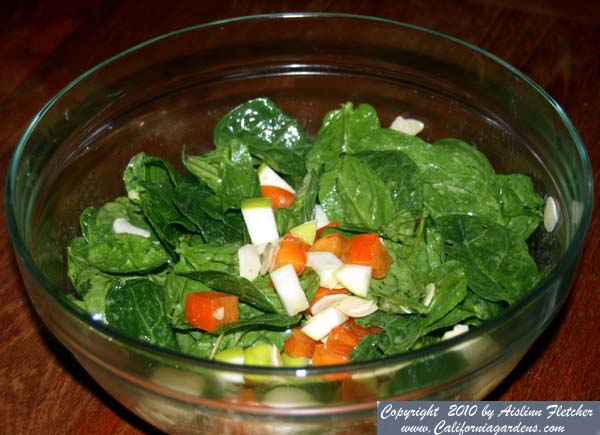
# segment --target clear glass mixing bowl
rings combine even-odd
[[[564,112],[540,87],[509,65],[482,50],[448,36],[401,23],[366,17],[292,14],[241,18],[188,28],[156,38],[109,59],[73,81],[41,110],[24,134],[13,157],[7,182],[6,205],[9,230],[25,285],[40,317],[102,387],[135,413],[168,433],[345,433],[374,431],[376,399],[481,399],[507,375],[556,314],[567,296],[592,211],[592,171],[583,143]],[[85,206],[96,206],[123,193],[121,174],[130,157],[141,150],[178,162],[182,143],[195,153],[211,148],[212,128],[221,115],[239,103],[258,96],[269,96],[314,134],[325,112],[348,100],[373,104],[386,125],[398,114],[424,120],[426,127],[421,136],[430,141],[451,135],[473,143],[489,157],[497,171],[531,174],[540,193],[557,198],[561,209],[558,227],[552,235],[538,230],[529,246],[545,277],[528,296],[495,319],[459,337],[423,349],[376,361],[321,368],[265,368],[233,366],[183,355],[147,345],[91,320],[67,303],[66,245],[78,231],[78,217]],[[255,375],[252,387],[239,385],[239,375]],[[243,400],[242,389],[253,389],[257,400]]]

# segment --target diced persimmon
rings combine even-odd
[[[322,236],[322,235],[328,228],[340,226],[341,225],[339,221],[334,221],[325,225],[319,229],[317,230],[316,237],[319,238]]]
[[[383,329],[376,326],[372,326],[368,328],[363,327],[357,324],[353,318],[345,322],[342,326],[350,331],[355,335],[361,340],[366,336],[373,333],[378,333]]]
[[[340,390],[339,396],[341,401],[353,401],[376,400],[376,394],[370,386],[363,382],[358,381],[351,379],[345,379],[342,384]]]
[[[374,233],[357,234],[350,238],[347,242],[345,251],[341,258],[344,263],[366,265],[372,267],[372,277],[376,279],[381,279],[386,276],[393,261],[393,259],[388,252],[387,249],[380,240],[378,235]]]
[[[282,188],[275,186],[261,186],[261,192],[263,197],[267,197],[271,199],[272,206],[274,209],[283,208],[289,208],[293,204],[295,199],[295,195],[291,192]]]
[[[328,336],[327,340],[325,344],[325,349],[333,353],[340,355],[349,360],[353,350],[361,340],[349,329],[341,325],[332,329]]]
[[[279,246],[274,263],[273,268],[276,269],[289,263],[293,265],[297,275],[299,275],[306,269],[307,257],[306,253],[308,249],[308,245],[299,239],[285,238],[279,242]]]
[[[342,288],[338,289],[329,289],[325,287],[319,287],[310,302],[309,309],[307,310],[310,310],[315,303],[316,303],[324,297],[329,295],[340,294],[347,294],[348,292],[347,290]]]
[[[213,332],[223,325],[234,322],[239,321],[238,302],[237,296],[215,291],[207,291],[205,292],[197,292],[188,294],[186,297],[185,309],[187,321],[193,326],[208,332]]]
[[[293,328],[291,334],[284,343],[284,352],[290,356],[296,358],[302,357],[311,358],[314,352],[315,347],[318,342],[314,340],[302,332],[300,328]]]
[[[305,241],[293,234],[289,232],[288,232],[286,233],[285,233],[281,240],[284,241],[294,242],[304,246],[307,251],[311,247]]]
[[[237,395],[237,396],[225,398],[223,399],[226,401],[233,404],[250,405],[257,405],[258,401],[254,389],[250,388],[243,388]]]
[[[321,343],[317,343],[312,358],[312,365],[316,366],[342,364],[349,362],[349,358],[345,356],[337,354],[325,348],[325,344]]]
[[[327,235],[316,240],[310,248],[309,251],[325,251],[333,253],[336,257],[340,258],[344,254],[346,246],[347,240],[345,236],[338,233]]]

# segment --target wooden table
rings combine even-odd
[[[246,2],[221,0],[217,2],[192,1],[186,2],[72,0],[57,2],[15,0],[0,2],[0,165],[2,175],[6,174],[10,157],[23,130],[44,102],[70,81],[98,62],[128,47],[160,34],[191,25],[236,16],[268,12],[305,11],[347,12],[384,17],[428,27],[471,42],[503,58],[534,79],[562,105],[578,129],[591,156],[598,192],[600,159],[600,1],[580,1],[493,0],[481,1],[420,0],[347,2],[315,1]],[[0,359],[0,433],[103,433],[130,434],[155,431],[108,396],[49,333],[32,311],[14,260],[5,224],[3,219],[0,228],[0,329],[2,336]],[[596,263],[600,257],[600,220],[595,213],[584,253],[571,296],[559,317],[536,343],[514,372],[490,395],[493,400],[600,400],[600,269]]]

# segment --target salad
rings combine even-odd
[[[315,139],[308,136],[299,123],[265,97],[246,102],[228,113],[214,127],[214,150],[197,156],[184,147],[182,155],[185,174],[160,157],[140,153],[132,157],[123,174],[126,194],[98,208],[86,208],[81,215],[81,236],[75,237],[68,248],[68,275],[75,290],[69,299],[96,320],[150,344],[196,356],[239,364],[271,366],[327,365],[380,358],[419,348],[462,333],[495,316],[525,295],[541,276],[525,242],[542,222],[544,199],[536,193],[531,178],[521,174],[497,174],[483,154],[470,144],[451,138],[429,143],[415,136],[423,126],[417,121],[397,118],[390,128],[382,128],[374,107],[347,103],[327,114]]]

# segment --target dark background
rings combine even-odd
[[[515,1],[501,0],[473,1],[425,0],[403,1],[186,1],[126,1],[70,0],[53,2],[0,0],[0,174],[5,177],[10,157],[23,130],[45,101],[78,75],[104,59],[149,38],[184,27],[230,17],[269,12],[304,11],[346,12],[383,17],[427,27],[471,42],[504,59],[531,77],[561,104],[578,130],[591,156],[597,192],[600,158],[600,1]],[[54,340],[32,311],[14,260],[5,224],[2,219],[0,230],[0,433],[97,433],[134,434],[153,431],[113,400],[95,384],[63,347]],[[535,344],[517,368],[491,395],[490,399],[511,400],[600,400],[600,274],[596,265],[600,256],[600,224],[595,212],[577,277],[570,298],[558,318]]]

